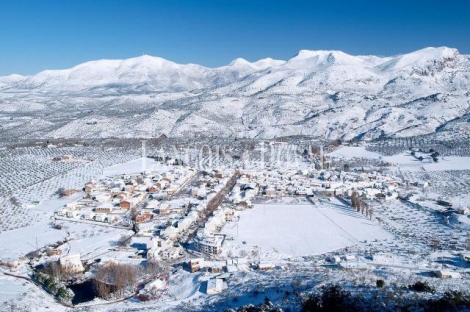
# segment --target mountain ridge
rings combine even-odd
[[[368,55],[353,56],[340,51],[328,50],[301,50],[287,61],[267,58],[252,62],[239,58],[222,67],[210,68],[195,64],[178,64],[162,58],[147,55],[123,60],[102,60],[86,62],[68,69],[43,71],[33,76],[12,75],[0,77],[0,134],[10,137],[140,137],[198,135],[207,135],[270,138],[283,135],[306,135],[340,139],[425,135],[438,131],[440,135],[464,135],[469,123],[464,116],[470,111],[470,62],[469,56],[459,54],[456,48],[427,48],[396,56],[387,57]],[[28,129],[27,124],[34,124],[36,129]]]

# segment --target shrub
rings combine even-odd
[[[150,296],[145,294],[139,294],[137,297],[137,299],[144,302],[149,301],[150,301]]]
[[[380,288],[384,287],[385,283],[384,280],[379,279],[376,281],[376,285],[379,289]]]
[[[62,225],[57,223],[56,223],[52,225],[53,228],[59,230],[63,229],[62,228]]]
[[[435,291],[434,289],[425,282],[423,282],[419,281],[412,285],[408,285],[408,289],[419,292],[425,292],[434,293]]]
[[[326,311],[330,312],[337,311],[361,311],[357,305],[357,304],[351,296],[350,292],[344,290],[341,286],[337,285],[333,285],[329,284],[321,288],[321,294],[314,294],[309,297],[303,304],[301,311],[303,312],[307,312]]]

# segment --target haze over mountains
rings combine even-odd
[[[193,64],[181,65],[158,57],[144,56],[123,60],[102,60],[83,63],[70,69],[44,71],[32,76],[15,75],[0,77],[0,136],[7,138],[54,138],[143,137],[195,135],[268,138],[291,135],[309,135],[335,139],[394,137],[421,135],[438,132],[437,135],[468,137],[470,114],[470,57],[459,53],[456,49],[441,47],[424,49],[394,57],[352,56],[340,51],[315,51],[303,50],[287,61],[274,60],[269,58],[252,63],[239,58],[224,67],[209,68]]]

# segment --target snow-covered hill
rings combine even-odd
[[[240,58],[223,67],[209,68],[193,64],[182,65],[157,57],[145,56],[123,60],[102,60],[83,63],[70,69],[45,71],[32,76],[13,75],[0,78],[0,134],[4,137],[18,138],[71,137],[152,137],[164,134],[169,136],[202,135],[268,138],[298,134],[347,139],[355,137],[410,136],[439,132],[454,136],[468,135],[470,108],[470,59],[455,49],[441,47],[423,49],[411,53],[390,57],[366,56],[354,56],[338,51],[315,51],[303,50],[287,61],[268,59],[251,62]]]

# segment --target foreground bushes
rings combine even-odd
[[[73,299],[75,295],[73,291],[65,286],[61,281],[54,277],[44,273],[40,272],[34,272],[33,278],[39,283],[43,285],[44,289],[50,293],[55,296],[60,300],[65,302],[69,302]]]
[[[322,287],[304,299],[299,310],[296,303],[291,302],[288,306],[283,308],[279,303],[273,304],[267,297],[262,305],[249,304],[236,308],[226,309],[225,312],[291,312],[295,311],[308,312],[353,312],[357,311],[378,312],[445,312],[470,311],[470,294],[459,291],[446,292],[440,297],[435,297],[431,299],[420,299],[413,295],[413,293],[430,291],[435,291],[425,283],[418,282],[409,286],[408,295],[398,296],[399,289],[392,288],[389,291],[395,295],[391,297],[386,295],[382,290],[372,289],[368,292],[361,291],[355,294],[342,288],[340,285],[328,284]],[[206,311],[211,309],[205,309],[199,311]],[[236,302],[239,300],[232,300]]]
[[[458,291],[450,292],[446,292],[442,297],[435,299],[404,299],[386,304],[377,299],[366,298],[362,296],[353,296],[350,292],[343,290],[341,286],[332,284],[322,287],[319,293],[310,295],[304,302],[302,306],[302,312],[313,312],[358,311],[419,311],[440,312],[447,311],[452,312],[470,309],[470,295]],[[407,287],[411,290],[422,292],[435,292],[432,288],[421,281]]]

